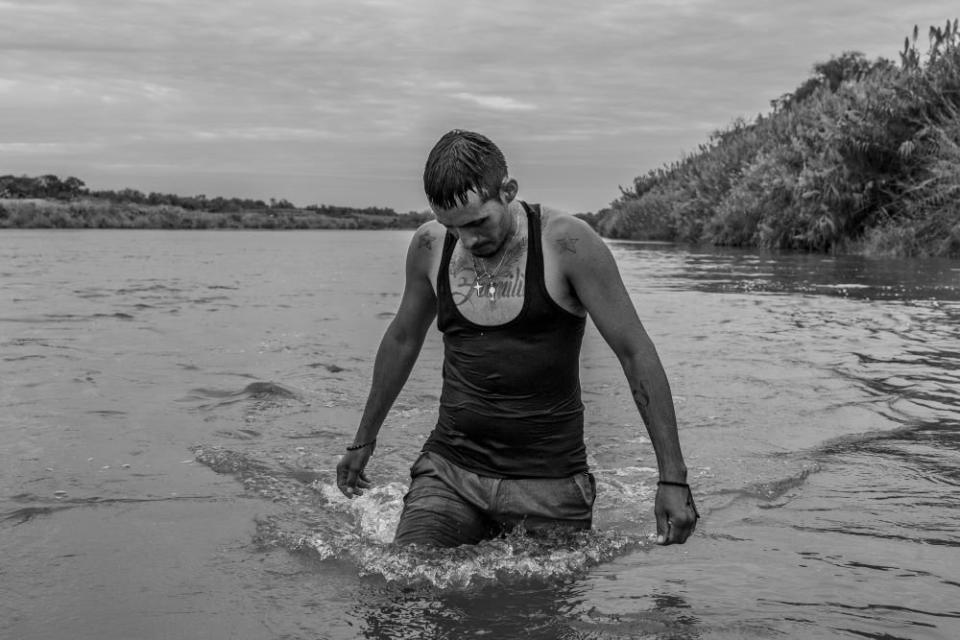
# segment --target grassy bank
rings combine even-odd
[[[905,41],[899,63],[881,59],[870,61],[853,51],[814,66],[814,75],[792,92],[772,101],[772,111],[751,122],[739,121],[716,133],[693,154],[639,177],[610,208],[597,213],[592,222],[603,235],[618,238],[662,240],[809,251],[909,256],[960,256],[960,35],[957,21],[929,29],[929,49],[921,56],[918,29]]]
[[[217,212],[187,209],[181,206],[163,204],[159,205],[117,202],[96,198],[79,198],[63,201],[48,199],[0,199],[0,228],[107,228],[130,229],[388,229],[415,228],[431,216],[424,214],[404,214],[337,211],[332,214],[317,209],[273,208],[227,212]]]

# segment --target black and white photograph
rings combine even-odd
[[[957,640],[960,627],[960,5],[943,1],[611,0],[607,2],[384,0],[0,0],[0,640],[864,640]]]

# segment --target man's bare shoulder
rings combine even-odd
[[[436,220],[431,220],[424,223],[415,231],[411,248],[422,252],[431,253],[441,244],[446,233],[445,227]]]
[[[561,258],[570,257],[596,250],[597,244],[603,244],[601,239],[585,221],[565,212],[553,208],[542,207],[542,235],[544,247],[554,252]]]
[[[434,219],[421,225],[415,232],[410,245],[410,258],[421,258],[429,260],[441,251],[443,242],[446,232],[446,228]]]
[[[423,224],[415,231],[408,248],[407,259],[408,268],[412,268],[417,272],[424,275],[430,273],[439,259],[447,229],[434,219]]]

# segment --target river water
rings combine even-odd
[[[658,547],[651,542],[656,473],[653,453],[616,360],[589,322],[581,361],[590,463],[599,483],[594,531],[570,539],[534,540],[519,535],[456,550],[422,552],[390,546],[411,464],[437,416],[441,343],[435,329],[387,422],[369,472],[377,488],[351,503],[334,489],[334,465],[352,437],[367,392],[376,344],[398,305],[408,232],[303,232],[3,231],[0,242],[0,639],[186,638],[227,639],[476,638],[612,639],[629,638],[958,638],[960,626],[960,263],[693,250],[667,245],[610,242],[641,317],[657,345],[674,389],[682,440],[702,520],[686,546]]]

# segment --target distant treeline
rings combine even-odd
[[[73,176],[62,179],[53,174],[35,177],[6,175],[0,177],[0,228],[113,228],[198,229],[250,228],[257,229],[354,229],[415,228],[434,216],[428,212],[414,212],[399,214],[391,208],[369,207],[363,209],[325,205],[311,205],[301,209],[284,199],[270,199],[269,203],[260,200],[152,193],[146,194],[133,189],[92,191],[88,189],[83,181]]]
[[[814,66],[814,75],[795,90],[771,102],[772,112],[749,122],[741,120],[715,134],[692,155],[638,177],[609,208],[586,217],[604,236],[826,252],[859,252],[877,255],[960,256],[960,36],[957,20],[929,30],[929,48],[925,56],[918,52],[919,29],[905,40],[898,64],[881,58],[871,62],[858,52],[848,52]]]

